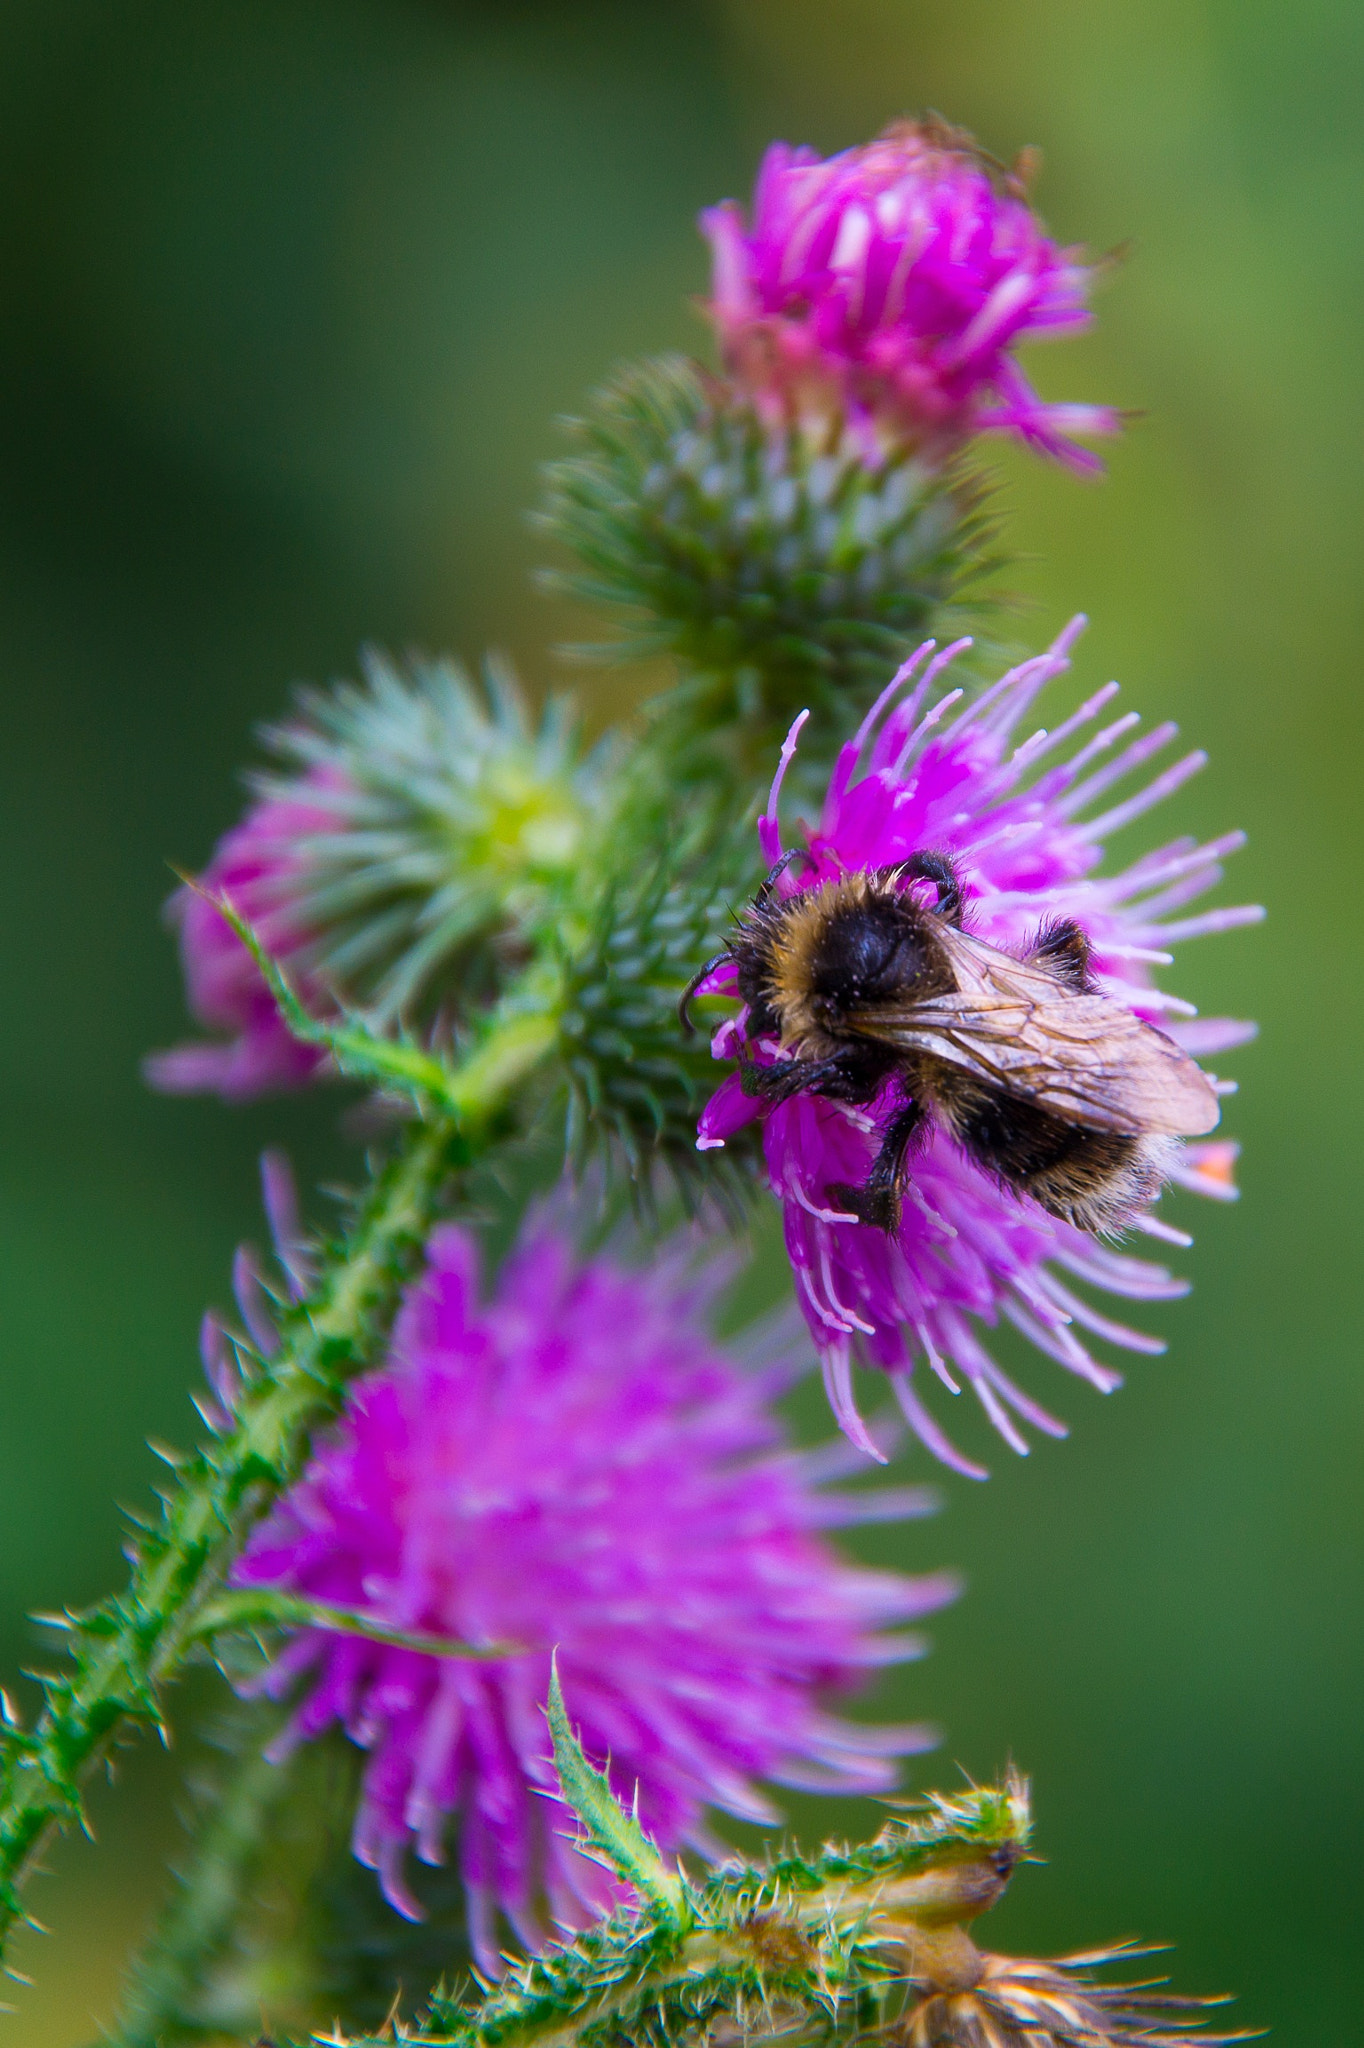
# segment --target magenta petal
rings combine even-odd
[[[698,1124],[697,1149],[704,1150],[722,1147],[730,1136],[760,1116],[763,1106],[758,1098],[744,1093],[740,1076],[736,1073],[728,1076],[707,1102]]]
[[[228,1034],[225,1043],[182,1046],[152,1055],[144,1065],[151,1086],[169,1093],[214,1092],[233,1102],[305,1085],[325,1067],[327,1055],[292,1038],[251,957],[210,898],[226,897],[280,964],[287,967],[309,940],[289,905],[290,882],[297,875],[309,837],[338,824],[336,775],[320,771],[300,783],[307,796],[265,799],[252,806],[242,821],[222,838],[197,888],[182,887],[170,900],[167,913],[177,927],[189,1006],[196,1019],[211,1032]],[[305,977],[294,976],[306,1001],[314,999]]]

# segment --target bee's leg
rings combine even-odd
[[[956,867],[947,855],[933,851],[925,851],[911,856],[890,868],[876,871],[888,879],[924,880],[932,883],[937,889],[938,899],[935,908],[938,915],[957,928],[961,927],[964,911],[964,901],[961,883]]]
[[[949,923],[960,928],[964,912],[964,902],[961,883],[956,867],[946,855],[935,852],[923,852],[912,857],[903,864],[905,872],[913,877],[933,882],[938,891],[937,913]]]
[[[766,1067],[747,1059],[740,1060],[741,1086],[745,1094],[762,1097],[775,1105],[800,1092],[828,1093],[836,1099],[859,1099],[846,1093],[848,1076],[846,1055],[838,1054],[823,1060],[788,1059]]]
[[[906,1152],[922,1126],[925,1112],[920,1102],[912,1101],[894,1115],[883,1131],[881,1145],[866,1182],[860,1189],[843,1184],[832,1184],[828,1190],[829,1197],[864,1223],[891,1233],[899,1226],[901,1202],[900,1195]]]
[[[792,864],[798,860],[814,865],[814,858],[807,848],[792,848],[783,853],[759,886],[754,898],[752,908],[758,911],[764,909],[770,900],[781,877]]]
[[[1059,919],[1048,923],[1040,930],[1027,955],[1028,961],[1043,967],[1076,993],[1091,993],[1094,985],[1090,971],[1091,946],[1087,935],[1074,919]]]

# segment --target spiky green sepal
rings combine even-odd
[[[547,1711],[555,1764],[564,1794],[585,1829],[585,1846],[633,1888],[660,1925],[682,1932],[691,1920],[691,1888],[677,1869],[669,1867],[643,1831],[636,1812],[625,1813],[612,1791],[607,1774],[592,1767],[572,1730],[559,1681],[556,1656],[552,1661]]]
[[[578,652],[608,659],[674,655],[691,674],[698,723],[780,724],[808,705],[842,729],[854,702],[886,677],[983,566],[990,539],[979,482],[901,450],[874,461],[846,429],[831,443],[765,424],[747,403],[685,359],[669,357],[629,369],[603,390],[575,429],[577,453],[549,467],[541,525],[577,557],[579,568],[550,574],[550,583],[619,614],[618,638]]]
[[[689,985],[756,880],[755,834],[746,824],[699,835],[700,843],[645,854],[634,874],[619,868],[586,920],[584,935],[565,969],[560,1028],[560,1055],[569,1088],[567,1154],[578,1172],[593,1156],[622,1161],[634,1186],[646,1195],[660,1168],[690,1205],[706,1190],[731,1206],[743,1203],[753,1182],[752,1158],[742,1136],[722,1152],[697,1152],[697,1119],[717,1080],[707,1032],[684,1031],[678,1010]]]
[[[375,653],[365,660],[365,681],[302,692],[294,719],[265,730],[266,744],[294,772],[258,776],[257,789],[271,800],[307,804],[336,820],[292,836],[281,894],[292,927],[304,934],[293,964],[382,1025],[431,1010],[456,1019],[501,987],[504,962],[523,951],[528,934],[548,919],[579,866],[588,821],[600,798],[600,756],[585,755],[565,702],[553,701],[536,726],[506,664],[489,659],[482,690],[451,661],[417,662],[405,674]]]

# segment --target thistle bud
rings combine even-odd
[[[715,1079],[712,1058],[703,1039],[682,1035],[678,1007],[694,971],[696,955],[733,899],[734,877],[747,875],[746,856],[728,839],[706,852],[678,852],[607,888],[591,916],[581,945],[566,967],[560,1028],[562,1058],[569,1090],[568,1155],[579,1171],[593,1153],[622,1160],[637,1190],[647,1198],[656,1166],[668,1170],[686,1201],[696,1193],[701,1165],[711,1192],[734,1207],[742,1204],[753,1184],[752,1156],[698,1158],[694,1121]]]
[[[535,727],[506,667],[490,660],[483,692],[453,663],[417,664],[408,675],[373,654],[365,662],[365,681],[302,693],[295,718],[263,734],[280,767],[252,778],[258,801],[221,843],[200,884],[173,897],[192,1011],[202,1023],[229,1034],[227,1044],[180,1047],[148,1063],[153,1084],[176,1093],[209,1090],[240,1098],[310,1079],[320,1055],[293,1042],[258,971],[212,901],[223,893],[252,927],[310,1009],[323,1017],[340,1001],[365,1009],[377,1025],[455,1023],[472,1003],[496,993],[505,967],[519,963],[536,931],[551,922],[575,871],[597,790],[597,762],[583,757],[564,704],[554,703]]]
[[[690,673],[698,723],[768,726],[807,706],[837,720],[861,691],[905,655],[926,624],[982,570],[989,537],[981,485],[961,472],[899,447],[875,456],[846,424],[774,420],[749,397],[680,358],[667,358],[626,372],[601,392],[576,428],[575,455],[550,467],[540,525],[580,558],[579,570],[547,576],[549,586],[615,610],[622,629],[612,642],[574,650],[591,659],[674,657]]]

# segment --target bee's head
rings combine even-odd
[[[910,898],[895,894],[839,892],[835,884],[835,894],[811,935],[805,966],[808,995],[816,1020],[833,1027],[849,1012],[911,992],[921,981],[929,964],[923,918]]]

